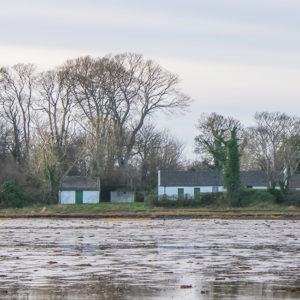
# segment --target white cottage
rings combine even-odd
[[[100,178],[95,178],[80,176],[66,176],[61,182],[59,193],[59,204],[80,204],[95,203],[99,203],[100,197]]]
[[[218,171],[158,171],[158,196],[162,196],[164,195],[175,198],[186,195],[188,197],[194,198],[201,193],[221,192],[225,191],[223,184],[221,173]],[[240,180],[243,187],[257,189],[267,189],[268,185],[268,180],[265,174],[260,171],[240,171]],[[295,174],[290,181],[290,188],[292,189],[299,190],[300,186],[300,174]]]
[[[186,196],[194,198],[201,193],[205,193],[223,191],[222,179],[219,172],[209,171],[203,171],[199,172],[193,171],[158,171],[158,196],[162,196],[164,195],[175,198],[186,195]]]

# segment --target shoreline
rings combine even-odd
[[[300,211],[223,211],[181,211],[175,210],[173,211],[169,210],[167,211],[138,211],[134,212],[122,211],[104,211],[98,212],[94,211],[68,212],[64,211],[58,212],[49,211],[31,212],[0,212],[0,219],[7,218],[76,218],[99,219],[111,219],[115,218],[120,219],[193,219],[259,219],[282,220],[300,220]]]

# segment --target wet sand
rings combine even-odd
[[[300,220],[235,220],[205,219],[172,219],[168,220],[138,219],[19,219],[0,219],[0,299],[190,299],[300,299]]]

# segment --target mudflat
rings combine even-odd
[[[299,273],[300,263],[300,220],[255,220],[237,219],[233,220],[196,218],[190,219],[173,219],[121,218],[114,217],[94,219],[83,218],[34,218],[0,219],[0,295],[1,299],[178,299],[300,299]]]

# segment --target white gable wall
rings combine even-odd
[[[130,203],[134,202],[135,198],[135,196],[134,192],[110,192],[110,202],[115,203]]]
[[[87,204],[88,203],[92,204],[99,203],[99,199],[100,193],[99,191],[83,191],[83,204]]]
[[[74,191],[60,191],[59,194],[59,203],[62,204],[75,204],[76,200],[76,192]],[[89,204],[99,203],[99,199],[100,193],[99,191],[83,191],[83,196],[82,203],[84,204],[86,204],[91,203]]]
[[[59,194],[59,203],[62,204],[75,204],[75,191],[60,191]]]

